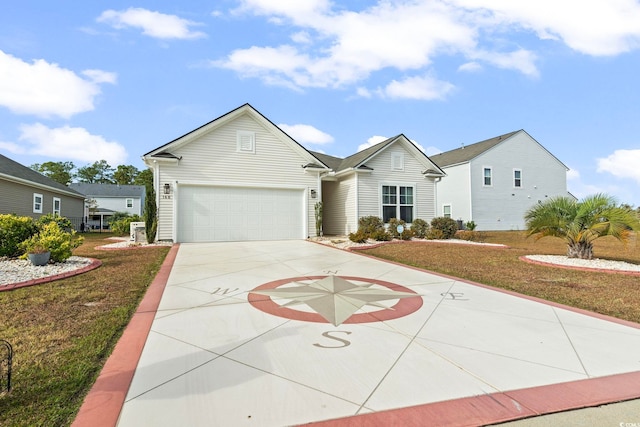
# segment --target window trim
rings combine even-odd
[[[490,166],[483,166],[482,171],[482,186],[485,187],[493,187],[493,168]],[[484,173],[488,170],[489,172],[489,176],[487,177]],[[485,183],[487,178],[489,178],[489,184]]]
[[[43,213],[43,207],[44,199],[42,194],[38,193],[33,193],[33,213]],[[35,199],[39,198],[40,200],[39,202]]]
[[[255,154],[255,132],[249,131],[245,131],[237,130],[237,152],[242,153],[246,153]],[[245,146],[247,141],[250,143],[248,147]],[[248,141],[244,139],[248,137]]]
[[[129,209],[130,209],[134,207],[134,203],[133,198],[126,198],[125,201],[125,207]]]
[[[53,215],[56,216],[61,216],[61,198],[57,197],[53,197],[52,210]],[[58,209],[56,209],[56,201],[58,204]]]
[[[452,207],[451,203],[446,203],[442,205],[442,216],[445,217],[452,218]],[[449,208],[449,213],[447,217],[446,208]]]
[[[381,215],[380,216],[384,222],[385,217],[384,212],[384,207],[395,206],[395,218],[402,219],[401,207],[411,207],[411,218],[412,220],[416,218],[416,208],[417,204],[416,199],[417,189],[417,185],[413,183],[381,183],[379,189],[380,192],[379,207]],[[396,203],[384,203],[384,187],[391,187],[395,188]],[[401,205],[401,188],[411,188],[411,204],[405,203]],[[412,221],[406,223],[410,224]]]
[[[523,186],[522,169],[518,168],[514,168],[513,171],[513,187],[517,189],[519,189],[523,188]],[[519,178],[516,178],[516,173],[519,172]],[[518,184],[520,185],[515,185]]]

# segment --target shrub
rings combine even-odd
[[[348,237],[352,241],[356,243],[364,243],[367,241],[368,237],[361,229],[359,229],[354,233],[350,233]]]
[[[474,221],[471,220],[466,223],[465,226],[467,230],[473,231],[476,229],[477,225]]]
[[[411,230],[415,236],[415,237],[422,238],[426,238],[428,234],[429,230],[429,225],[425,220],[421,219],[418,218],[413,221],[411,225]]]
[[[369,237],[377,241],[389,241],[393,238],[391,234],[385,230],[383,229],[376,229]]]
[[[442,230],[434,228],[430,228],[427,233],[426,238],[430,240],[440,240],[446,238],[444,237],[444,233]]]
[[[41,216],[36,222],[38,229],[40,229],[45,225],[54,222],[58,224],[59,228],[66,231],[70,231],[73,229],[73,225],[68,218],[57,215],[51,214],[53,213],[49,213]]]
[[[380,230],[385,231],[384,221],[380,217],[372,216],[366,216],[359,218],[358,223],[358,231],[362,231],[365,234],[369,236]]]
[[[456,232],[455,237],[462,240],[477,242],[481,240],[481,235],[479,232],[472,230],[460,230]]]
[[[43,250],[49,250],[51,253],[50,261],[57,262],[62,262],[72,256],[72,250],[76,248],[82,244],[84,238],[80,236],[75,236],[76,232],[73,230],[67,232],[61,229],[56,221],[43,225],[39,232],[35,234],[20,244],[21,249],[28,253]]]
[[[7,214],[0,214],[0,256],[17,257],[23,253],[20,247],[20,243],[37,233],[38,229],[34,221],[31,217],[19,217],[15,215]]]
[[[442,234],[442,239],[449,239],[453,237],[458,229],[457,222],[451,218],[445,217],[437,217],[432,219],[431,224],[431,229],[441,230]]]
[[[110,227],[111,231],[118,235],[122,236],[130,234],[130,224],[133,222],[141,222],[142,220],[139,215],[131,215],[119,219],[110,223]]]
[[[414,235],[414,231],[409,228],[405,228],[399,237],[402,240],[410,240]]]

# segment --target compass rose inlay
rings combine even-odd
[[[359,323],[383,321],[402,317],[414,312],[422,306],[422,297],[409,289],[389,282],[357,277],[346,277],[332,275],[292,278],[275,281],[259,286],[249,293],[248,300],[255,308],[274,315],[291,319],[316,322],[327,322],[337,326],[344,323]],[[291,309],[295,306],[307,306],[311,311]],[[398,300],[391,308],[381,302]]]

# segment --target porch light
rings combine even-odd
[[[171,192],[171,185],[169,183],[165,183],[163,187],[164,187],[164,194],[170,194]]]
[[[310,192],[311,197],[312,199],[316,199],[317,197],[317,191],[315,189],[311,189]]]

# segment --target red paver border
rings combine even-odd
[[[9,291],[16,289],[50,282],[78,275],[95,269],[101,266],[103,264],[100,260],[93,258],[89,258],[83,257],[83,258],[92,260],[90,264],[84,267],[77,269],[54,275],[42,277],[41,278],[0,286],[0,292]]]
[[[175,243],[171,248],[157,274],[148,289],[140,304],[115,347],[85,399],[72,425],[78,427],[116,426],[117,422],[136,368],[152,324],[180,245]]]

